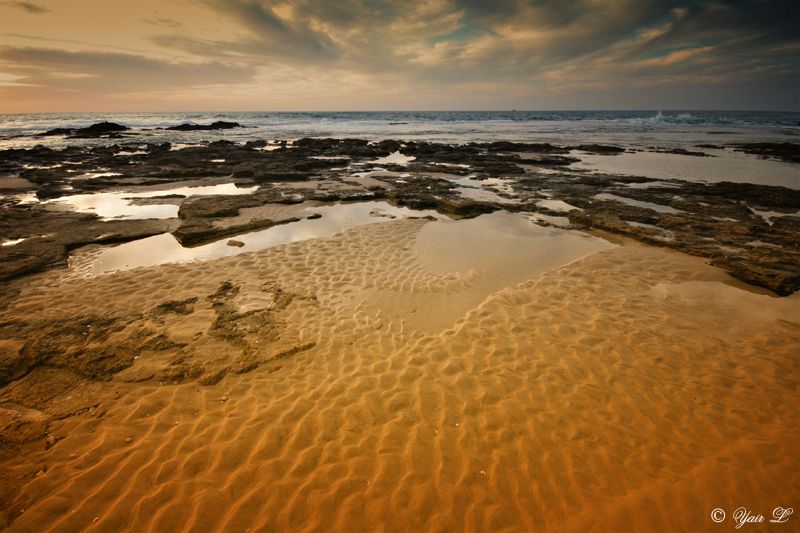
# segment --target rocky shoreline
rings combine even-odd
[[[501,142],[459,145],[417,142],[304,138],[293,142],[255,140],[240,144],[221,140],[175,150],[169,143],[144,145],[136,142],[55,149],[40,147],[0,151],[0,231],[6,242],[23,241],[0,247],[0,280],[65,265],[70,251],[89,244],[115,244],[170,231],[186,247],[297,220],[296,216],[278,220],[241,213],[274,204],[379,200],[416,209],[433,209],[454,218],[471,217],[501,209],[534,214],[539,223],[574,229],[606,231],[706,258],[738,279],[787,296],[800,288],[800,189],[728,182],[704,183],[591,173],[570,168],[581,152],[613,156],[626,150],[618,146],[597,145],[559,146],[546,143]],[[69,211],[49,201],[71,195],[111,191],[162,188],[188,183],[200,185],[224,182],[258,190],[238,195],[190,197],[171,194],[134,200],[143,204],[172,203],[179,205],[178,218],[137,220],[117,219],[104,220],[95,215]],[[774,145],[758,144],[726,147],[785,161],[798,161],[800,145],[789,143]],[[106,123],[60,134],[84,135],[88,129],[103,135],[117,135],[125,127]],[[677,154],[694,157],[711,155],[701,151],[671,151]]]

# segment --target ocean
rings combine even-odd
[[[701,143],[769,142],[796,141],[800,138],[800,112],[700,111],[648,111],[448,111],[404,112],[223,112],[185,113],[52,113],[0,115],[0,149],[30,147],[39,144],[56,147],[79,144],[155,142],[190,144],[223,138],[235,141],[255,139],[291,139],[314,137],[419,140],[453,143],[483,142],[501,140],[529,142],[577,143],[600,142],[631,146],[683,146]],[[117,122],[133,128],[132,135],[122,140],[70,140],[63,137],[38,137],[39,133],[58,127],[81,127],[103,121]],[[177,132],[158,129],[187,122],[206,124],[218,120],[235,121],[246,127],[232,130],[203,132]]]

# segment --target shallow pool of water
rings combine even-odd
[[[728,150],[707,150],[713,157],[701,157],[667,153],[647,152],[624,153],[612,156],[589,154],[576,154],[582,160],[572,164],[571,168],[588,170],[608,174],[616,174],[647,177],[654,179],[676,179],[685,181],[750,183],[800,189],[800,166],[795,163],[770,160]]]
[[[396,151],[387,156],[372,161],[373,164],[385,164],[406,165],[410,162],[416,159],[414,156],[407,156],[403,154],[399,151]]]
[[[180,202],[160,204],[136,204],[134,200],[172,195],[193,196],[224,195],[236,195],[252,193],[257,190],[259,186],[241,188],[232,183],[209,186],[184,187],[162,190],[155,190],[143,192],[114,192],[72,195],[52,200],[47,203],[67,205],[75,211],[93,213],[104,219],[164,219],[177,217]]]
[[[99,252],[86,254],[79,250],[71,259],[71,266],[92,275],[114,271],[179,262],[214,259],[263,249],[293,242],[333,235],[358,225],[384,221],[396,218],[422,217],[429,216],[439,219],[447,218],[433,210],[416,210],[393,206],[385,202],[363,202],[348,204],[338,204],[305,208],[298,216],[323,215],[316,219],[306,219],[232,237],[227,237],[205,245],[189,248],[183,247],[169,232],[112,247],[104,247]],[[227,243],[232,238],[245,244],[241,247],[228,246]]]
[[[568,203],[561,200],[551,199],[544,199],[536,201],[537,206],[553,211],[567,213],[574,210],[581,210],[581,209]]]
[[[766,222],[770,225],[774,223],[772,219],[775,218],[789,216],[795,217],[800,216],[800,210],[796,212],[789,212],[791,213],[776,211],[765,211],[756,209],[750,206],[747,206],[750,211],[759,216]]]
[[[607,201],[614,201],[628,205],[652,210],[657,212],[674,214],[683,212],[683,211],[667,206],[650,202],[642,201],[607,193],[601,193],[594,196],[595,199]]]
[[[440,273],[474,271],[479,274],[492,272],[490,277],[482,279],[498,289],[532,278],[545,271],[562,266],[582,256],[613,247],[608,241],[579,232],[539,225],[529,214],[497,211],[492,213],[469,219],[428,224],[421,231],[415,245],[419,261],[430,271]]]

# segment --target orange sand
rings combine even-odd
[[[733,527],[710,522],[711,509],[745,507],[768,516],[776,506],[795,507],[800,493],[800,416],[800,298],[779,299],[741,290],[700,259],[633,244],[605,250],[555,270],[518,279],[518,272],[504,272],[489,280],[480,270],[457,271],[458,264],[432,264],[424,242],[425,221],[407,220],[366,225],[340,235],[210,262],[150,268],[87,279],[52,272],[27,283],[0,319],[35,315],[40,318],[145,313],[163,301],[199,296],[194,312],[146,322],[173,340],[187,343],[206,373],[226,364],[223,340],[205,335],[215,317],[206,297],[228,280],[242,288],[230,302],[241,310],[274,308],[269,336],[248,330],[243,341],[250,347],[263,342],[256,369],[239,375],[231,371],[216,385],[158,383],[171,362],[161,353],[145,353],[111,382],[94,382],[55,394],[50,405],[88,405],[88,410],[51,423],[51,434],[60,439],[46,451],[38,443],[2,465],[12,473],[38,472],[6,506],[11,531],[629,531],[722,531]],[[0,405],[25,405],[24,380],[0,391]],[[114,331],[107,342],[121,342],[130,331]],[[31,416],[50,415],[56,407],[37,407]],[[276,305],[284,293],[295,295],[287,305]],[[780,531],[798,526],[796,515]],[[413,319],[419,308],[431,319]]]

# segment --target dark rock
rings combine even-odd
[[[499,141],[488,143],[481,145],[477,145],[493,152],[524,152],[547,153],[567,153],[571,150],[567,147],[558,146],[547,143],[519,143],[507,141]]]
[[[654,149],[650,151],[660,153],[664,153],[680,155],[700,157],[715,157],[710,154],[704,152],[698,151],[693,151],[687,150],[683,148],[672,148],[666,149],[660,148],[662,149]]]
[[[244,144],[244,148],[249,150],[253,150],[264,147],[268,144],[266,140],[258,140],[256,141],[248,141]]]
[[[105,121],[103,122],[94,124],[88,127],[77,129],[75,133],[78,135],[94,136],[107,134],[109,133],[129,130],[129,127],[115,123]]]
[[[214,149],[218,149],[223,148],[221,149],[230,148],[236,146],[234,142],[229,140],[221,139],[223,140],[217,140],[209,143],[207,147]]]
[[[184,219],[206,218],[229,217],[236,216],[241,208],[246,207],[256,207],[262,205],[262,202],[250,195],[221,195],[219,196],[211,196],[192,198],[185,201],[181,204],[178,213],[179,218]]]
[[[165,142],[160,144],[148,143],[145,150],[151,154],[157,154],[169,152],[171,149],[171,143]]]
[[[542,155],[530,156],[516,160],[515,162],[521,164],[525,164],[539,166],[562,166],[571,164],[579,161],[579,159],[575,157],[557,155],[543,154]]]
[[[746,153],[758,155],[765,158],[771,158],[789,162],[800,163],[800,144],[788,142],[776,143],[763,142],[761,143],[744,143],[734,145],[735,149]]]
[[[124,242],[158,234],[168,231],[177,226],[177,222],[168,220],[124,220],[102,221],[93,215],[70,212],[51,211],[41,206],[15,206],[0,208],[0,234],[50,235],[46,237],[30,238],[14,246],[0,246],[0,280],[6,280],[26,274],[66,265],[69,251],[88,244],[107,244]]]
[[[580,144],[582,145],[575,146],[574,149],[589,153],[605,155],[614,155],[625,152],[625,149],[621,147],[611,145],[591,144]]]
[[[497,209],[564,215],[536,205],[543,192],[584,210],[568,214],[573,226],[606,229],[653,245],[664,246],[711,259],[738,277],[782,293],[794,290],[796,273],[800,270],[799,230],[800,190],[739,183],[704,183],[677,181],[640,188],[625,185],[658,181],[642,177],[588,173],[564,168],[574,160],[565,154],[574,148],[540,143],[497,142],[484,144],[450,145],[429,142],[385,140],[374,144],[362,139],[302,139],[276,151],[254,150],[267,144],[262,140],[243,146],[221,141],[170,152],[169,145],[149,145],[145,154],[117,156],[118,151],[142,151],[141,144],[67,147],[56,151],[42,146],[0,151],[0,174],[28,179],[41,199],[114,188],[165,184],[184,179],[198,180],[205,176],[232,176],[235,183],[263,184],[256,193],[228,197],[184,199],[180,219],[160,221],[100,221],[90,215],[49,211],[38,205],[17,206],[11,198],[0,198],[0,233],[8,238],[31,237],[16,246],[0,247],[0,279],[65,264],[67,252],[77,246],[94,243],[111,243],[171,230],[186,243],[196,244],[276,224],[271,220],[234,219],[241,208],[272,203],[292,204],[307,201],[355,201],[385,198],[395,204],[435,210],[455,217],[472,216]],[[435,177],[439,174],[473,174],[476,180],[500,176],[505,184],[500,195],[518,199],[514,205],[464,199],[454,180]],[[616,202],[599,202],[593,198],[600,192],[677,208],[681,213],[668,214]],[[366,185],[348,179],[353,162],[365,171],[381,169],[412,174],[411,180],[389,175],[372,174],[384,186]],[[375,159],[399,151],[416,159],[407,166],[374,164]],[[67,168],[84,174],[102,168],[122,175],[74,181]],[[795,143],[747,145],[768,155],[795,149]],[[293,187],[291,182],[312,179],[328,182],[319,187]],[[619,147],[577,145],[601,153],[619,153]],[[561,171],[545,173],[527,170],[527,165],[548,165]],[[766,222],[750,209],[783,213]],[[191,366],[175,370],[189,376],[209,369]],[[181,202],[173,197],[135,200],[139,202]],[[52,233],[53,237],[41,238],[32,236]],[[630,222],[652,225],[643,228]]]
[[[31,354],[23,349],[24,341],[20,341],[9,339],[0,339],[0,387],[23,376],[40,361]]]
[[[797,262],[786,262],[779,260],[767,260],[763,257],[734,256],[730,257],[719,256],[712,259],[711,264],[723,268],[734,277],[748,283],[769,289],[781,296],[788,296],[800,289],[800,272],[797,268]]]
[[[51,129],[39,135],[42,136],[69,135],[80,138],[88,138],[112,135],[119,132],[129,130],[127,126],[105,121],[104,122],[93,124],[87,127],[81,128],[59,128]]]
[[[195,246],[206,243],[215,241],[225,237],[244,233],[258,229],[265,229],[276,225],[299,221],[299,218],[291,218],[277,221],[269,219],[261,219],[251,220],[241,224],[230,225],[226,226],[216,226],[213,219],[195,219],[187,220],[173,232],[173,236],[184,246]]]
[[[234,122],[220,121],[216,121],[208,125],[203,125],[187,123],[182,124],[165,128],[166,130],[181,131],[201,131],[220,130],[231,129],[241,127],[240,123]]]
[[[153,309],[151,313],[152,315],[157,316],[168,314],[186,315],[191,314],[194,310],[194,305],[198,300],[197,296],[183,300],[174,300],[165,302],[160,304]]]
[[[69,135],[75,132],[77,130],[74,128],[56,128],[49,130],[38,135],[40,136],[50,136],[65,135]]]
[[[699,144],[695,145],[697,148],[710,149],[716,149],[721,150],[725,148],[725,147],[721,145],[707,144]]]

